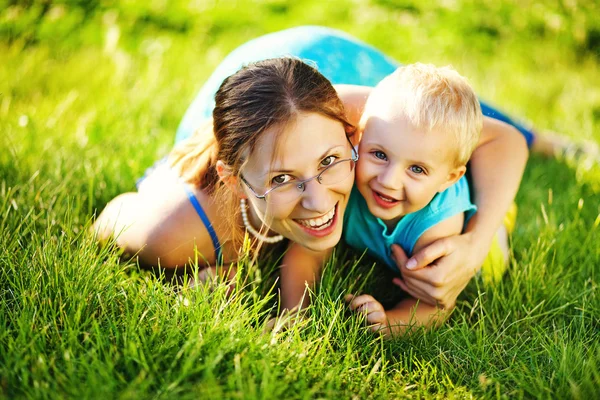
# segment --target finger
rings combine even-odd
[[[410,296],[420,299],[430,297],[427,290],[423,289],[420,287],[416,286],[410,281],[403,280],[399,278],[394,278],[393,283],[400,287],[399,288],[405,292],[409,292]],[[430,301],[434,301],[433,297]]]
[[[398,268],[406,266],[406,264],[408,260],[408,258],[402,247],[394,243],[391,247],[392,257],[396,263],[398,267]]]
[[[376,311],[369,313],[367,316],[367,322],[370,324],[384,324],[386,321],[387,317],[385,312],[383,311]]]
[[[413,270],[424,268],[439,258],[445,256],[453,251],[453,246],[451,241],[446,238],[442,238],[432,243],[420,250],[410,258],[406,264],[406,269]]]
[[[446,287],[432,287],[431,285],[418,281],[411,282],[407,282],[407,286],[412,290],[421,294],[414,297],[424,302],[442,309],[448,309],[452,307],[456,301],[456,297],[451,294],[450,288]]]
[[[436,300],[432,298],[431,299],[427,291],[419,287],[416,287],[413,285],[408,284],[405,280],[400,283],[399,281],[399,286],[400,286],[402,290],[410,294],[413,298],[420,299],[426,299],[430,302],[434,302]]]
[[[355,310],[356,312],[365,314],[367,316],[372,313],[384,311],[384,310],[380,303],[376,301],[371,301],[362,305]]]
[[[409,294],[414,298],[424,302],[428,304],[436,306],[438,301],[432,297],[424,290],[418,287],[410,287],[404,282],[398,279],[398,284],[403,290]]]
[[[406,287],[406,284],[404,280],[398,277],[394,277],[392,280],[392,283],[395,285],[400,287],[400,288]]]
[[[354,311],[355,310],[359,307],[371,301],[375,301],[373,297],[369,295],[361,295],[353,298],[349,305],[350,309]]]
[[[420,281],[434,287],[440,287],[445,285],[447,280],[447,273],[452,271],[446,271],[444,261],[443,257],[442,259],[427,266],[428,267],[415,270],[410,270],[406,268],[401,268],[400,271],[402,277],[405,282],[414,281]]]
[[[377,323],[369,325],[369,328],[372,332],[377,333],[382,333],[384,328],[381,324]]]

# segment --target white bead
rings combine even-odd
[[[247,213],[247,209],[246,200],[242,198],[240,201],[240,205],[243,223],[248,232],[256,238],[261,241],[269,243],[276,243],[284,239],[283,235],[278,235],[271,237],[265,236],[260,233],[249,223]]]

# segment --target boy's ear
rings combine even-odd
[[[240,185],[239,179],[234,175],[231,167],[223,162],[222,160],[218,160],[215,166],[218,175],[220,180],[233,192],[240,198],[247,198],[247,197]]]
[[[462,165],[451,170],[448,175],[447,178],[446,182],[442,184],[438,192],[442,192],[451,186],[459,180],[465,174],[466,170],[466,166]]]

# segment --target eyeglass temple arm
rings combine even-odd
[[[268,190],[265,194],[261,195],[258,194],[246,180],[240,173],[240,178],[247,187],[249,188],[256,198],[267,201],[266,200],[266,195],[273,189]]]

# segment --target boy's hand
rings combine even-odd
[[[403,278],[394,278],[393,283],[401,288],[412,296],[429,304],[445,309],[450,309],[455,305],[456,299],[483,263],[487,252],[487,247],[475,244],[470,233],[440,239],[422,249],[411,258],[410,263],[401,247],[397,245],[392,245],[392,253]],[[484,248],[484,252],[478,251]]]
[[[351,310],[355,312],[364,314],[369,325],[369,327],[373,332],[380,333],[387,335],[388,331],[387,316],[385,311],[382,305],[370,295],[363,295],[355,296],[352,294],[347,294],[344,299],[348,303]]]

